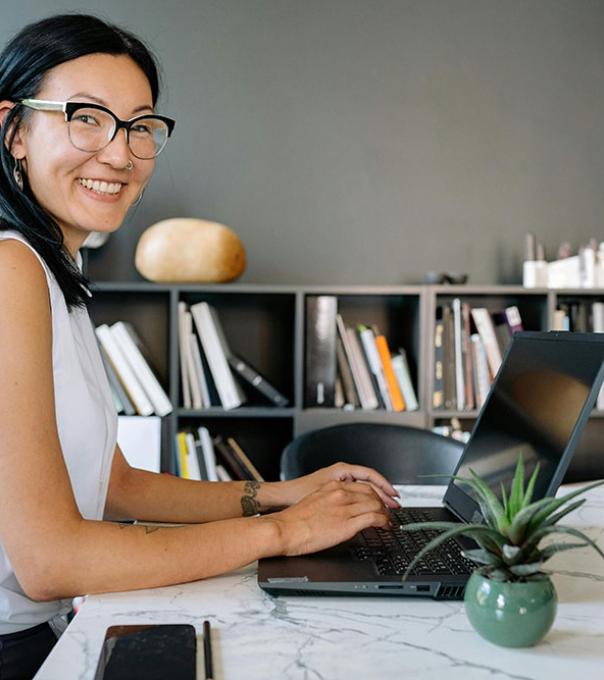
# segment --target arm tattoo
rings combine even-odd
[[[117,525],[121,530],[130,528],[135,527],[140,527],[144,528],[145,534],[150,534],[161,529],[171,528],[179,528],[183,525],[169,526],[171,525],[165,526],[152,524],[152,525],[141,523],[136,523],[128,521],[129,522],[118,522]]]
[[[260,487],[260,483],[256,481],[246,481],[244,488],[244,494],[241,498],[241,504],[243,515],[244,517],[253,516],[260,512],[260,505],[256,498],[258,491]]]

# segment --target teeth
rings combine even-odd
[[[98,193],[111,194],[118,194],[122,187],[122,183],[109,183],[102,181],[81,178],[77,181],[83,186]]]

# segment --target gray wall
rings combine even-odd
[[[174,138],[162,157],[142,205],[106,246],[91,257],[91,272],[102,278],[138,279],[132,265],[135,241],[147,225],[169,216],[195,216],[223,222],[236,230],[246,245],[249,263],[243,282],[391,283],[418,282],[426,269],[468,271],[474,283],[519,281],[524,231],[535,230],[552,256],[560,241],[568,238],[576,245],[593,235],[604,240],[604,2],[593,0],[152,0],[105,0],[100,6],[105,16],[134,30],[151,43],[163,64],[167,86],[160,109],[178,120]],[[25,23],[61,9],[96,11],[99,2],[2,1],[2,42]]]

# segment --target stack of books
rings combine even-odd
[[[325,295],[309,297],[306,304],[305,387],[305,405],[311,407],[373,410],[380,408],[390,411],[417,410],[418,403],[405,351],[400,348],[397,354],[392,355],[385,337],[376,326],[362,325],[355,327],[347,326],[337,308],[337,297]]]
[[[178,310],[179,320],[178,328],[182,399],[184,408],[203,409],[215,406],[228,410],[236,408],[245,403],[247,398],[240,384],[244,384],[273,406],[283,407],[288,405],[288,399],[280,392],[257,370],[241,357],[232,352],[224,333],[216,310],[206,302],[199,302],[188,307],[185,302],[179,302]]]
[[[437,306],[434,341],[434,363],[432,409],[440,410],[470,411],[481,408],[487,396],[494,378],[501,364],[503,355],[514,333],[523,330],[522,320],[517,306],[510,306],[500,311],[491,311],[482,307],[471,308],[469,304],[456,297],[451,303]]]
[[[225,438],[221,435],[212,438],[207,428],[202,426],[195,431],[179,431],[176,436],[176,467],[177,475],[183,478],[197,480],[218,481],[247,480],[264,481],[262,476],[246,454],[238,442],[232,437]]]
[[[554,312],[553,319],[552,330],[587,332],[593,332],[600,333],[604,332],[604,302],[598,301],[593,302],[584,300],[570,300],[559,304],[558,307]],[[596,407],[599,410],[604,410],[604,386],[598,396]]]
[[[104,365],[110,384],[115,405],[118,412],[127,415],[149,416],[155,414],[162,417],[170,413],[173,409],[171,402],[152,369],[148,357],[148,353],[132,325],[118,320],[114,325],[101,324],[95,330]]]

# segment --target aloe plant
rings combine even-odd
[[[544,563],[556,553],[580,547],[591,546],[604,558],[604,552],[584,533],[573,527],[557,524],[561,519],[581,506],[587,499],[572,501],[589,489],[602,485],[604,481],[595,482],[558,498],[548,497],[532,502],[533,493],[539,470],[538,464],[525,487],[525,472],[523,458],[519,456],[513,479],[508,491],[501,484],[501,500],[481,478],[470,468],[471,478],[451,476],[463,484],[468,485],[475,493],[486,524],[462,524],[450,522],[427,522],[402,525],[400,529],[408,531],[438,530],[443,531],[425,546],[410,563],[405,575],[431,550],[457,536],[472,538],[479,548],[463,551],[463,555],[477,565],[476,572],[493,580],[511,582],[523,582],[548,579],[548,575],[542,569]],[[540,547],[542,540],[558,533],[578,539],[573,542],[556,542]]]

